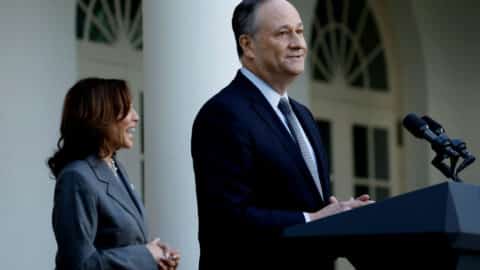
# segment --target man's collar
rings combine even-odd
[[[280,100],[280,98],[284,97],[288,99],[288,95],[286,91],[284,95],[281,95],[277,92],[267,83],[245,67],[241,67],[240,71],[245,77],[255,85],[264,96],[272,107],[275,108],[277,107]]]

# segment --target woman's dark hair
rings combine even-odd
[[[49,158],[47,163],[54,177],[57,177],[61,170],[71,161],[83,159],[90,155],[94,154],[102,158],[114,153],[117,147],[118,138],[118,134],[113,124],[125,118],[129,112],[131,105],[131,95],[127,83],[123,80],[95,78],[87,78],[79,81],[69,90],[65,98],[63,108],[60,131],[60,137],[57,143],[58,150]]]

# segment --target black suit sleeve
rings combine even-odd
[[[67,269],[89,270],[90,269],[122,269],[126,270],[141,269],[156,270],[158,269],[155,261],[145,245],[134,245],[108,249],[97,249],[94,245],[99,218],[98,218],[96,194],[88,184],[81,174],[75,171],[69,171],[60,176],[57,180],[54,197],[54,206],[52,219],[54,232],[57,240],[58,249],[56,261],[58,270]]]
[[[200,217],[213,227],[217,224],[234,224],[234,227],[242,227],[251,232],[256,231],[263,234],[278,234],[283,229],[288,226],[305,222],[303,214],[297,211],[263,208],[256,205],[257,198],[256,188],[258,184],[259,157],[255,152],[255,146],[248,127],[243,121],[224,104],[215,104],[209,103],[201,110],[194,124],[192,138],[192,153],[197,184],[197,195],[199,203]]]

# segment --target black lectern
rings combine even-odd
[[[439,184],[395,197],[360,208],[345,212],[317,221],[288,228],[284,231],[284,236],[293,248],[304,249],[311,253],[337,257],[346,257],[359,270],[369,269],[437,269],[480,270],[480,187],[475,185],[453,182]]]

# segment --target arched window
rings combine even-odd
[[[388,91],[387,69],[383,45],[374,16],[366,0],[319,0],[317,3],[311,39],[313,74],[313,78],[320,81],[329,82],[336,80],[343,80],[353,89],[368,89],[378,91]]]
[[[137,50],[142,50],[143,46],[142,15],[142,0],[77,0],[77,16],[76,31],[77,39],[86,41],[102,43],[114,46],[130,46]]]
[[[391,44],[391,31],[385,16],[385,10],[381,0],[317,0],[315,5],[310,40],[311,88],[311,108],[317,118],[328,151],[335,195],[346,197],[367,193],[377,200],[381,200],[398,193],[401,148],[396,139],[399,107],[399,96],[398,85],[388,68],[394,66],[386,60],[392,59],[392,52],[387,50],[386,44]]]

